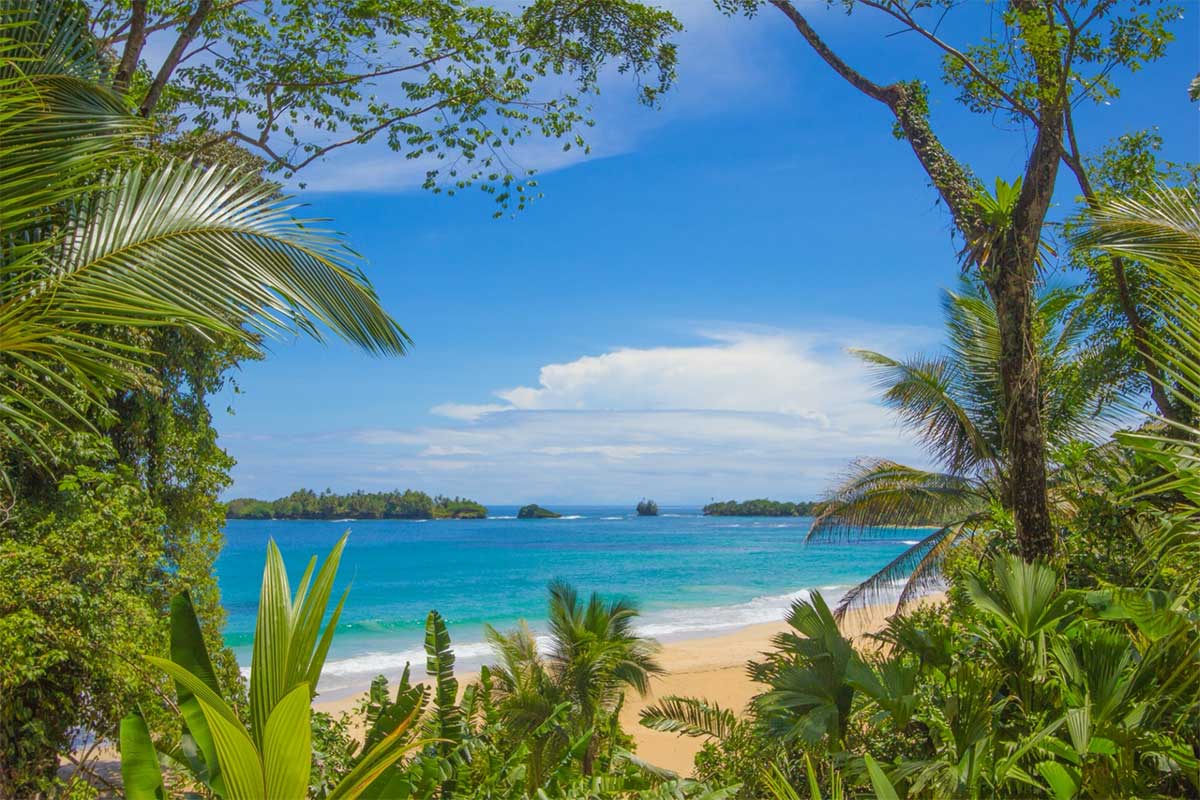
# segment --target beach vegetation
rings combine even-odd
[[[1184,796],[1198,790],[1195,727],[1200,720],[1196,668],[1200,654],[1200,630],[1179,593],[1133,587],[1086,590],[1062,589],[1062,576],[1052,568],[1004,554],[961,578],[962,599],[894,618],[863,647],[846,640],[819,593],[794,605],[788,621],[793,630],[776,637],[773,649],[749,668],[764,690],[753,699],[747,722],[702,724],[703,700],[670,698],[643,712],[644,725],[712,739],[697,761],[699,777],[714,781],[745,780],[745,772],[762,771],[762,762],[741,760],[768,752],[790,769],[785,778],[800,786],[799,753],[835,767],[824,771],[822,783],[844,779],[853,793],[871,789],[870,757],[902,797],[1002,796]],[[760,775],[748,786],[769,784],[771,775]],[[747,753],[746,738],[764,742]],[[720,758],[729,743],[736,759]]]
[[[1194,796],[1200,793],[1200,630],[1196,612],[1200,565],[1195,529],[1200,513],[1200,472],[1194,416],[1200,408],[1189,389],[1200,376],[1199,314],[1200,219],[1194,194],[1165,185],[1143,195],[1106,202],[1081,222],[1083,244],[1139,259],[1153,276],[1155,325],[1148,341],[1177,417],[1119,433],[1103,445],[1073,444],[1060,470],[1065,533],[1056,563],[1024,561],[1010,535],[964,541],[951,548],[945,563],[946,600],[910,607],[891,617],[884,629],[857,643],[844,638],[819,593],[796,604],[772,651],[749,669],[762,688],[741,717],[715,724],[703,698],[667,698],[643,714],[643,725],[709,739],[696,761],[697,778],[742,785],[743,796],[787,796],[808,786],[810,797],[829,791],[903,797],[1030,797]]]
[[[606,601],[594,593],[585,603],[571,586],[558,581],[549,585],[550,648],[543,657],[525,623],[510,633],[487,632],[500,663],[481,669],[478,680],[460,688],[448,626],[435,610],[427,616],[425,642],[427,684],[413,682],[407,665],[393,695],[384,676],[375,679],[353,715],[313,714],[311,704],[349,589],[329,608],[338,566],[347,539],[344,534],[320,566],[315,556],[310,560],[293,596],[279,549],[269,542],[258,612],[247,708],[225,703],[188,593],[179,594],[171,603],[169,658],[142,656],[170,680],[174,697],[162,701],[162,711],[179,715],[179,738],[156,741],[141,707],[124,717],[119,728],[124,795],[131,800],[160,800],[171,790],[199,789],[230,800],[259,797],[379,800],[413,798],[625,797],[726,798],[737,788],[713,789],[639,762],[617,721],[625,689],[647,692],[649,677],[662,671],[652,657],[657,644],[632,632],[638,609],[625,600]],[[357,724],[363,729],[361,740],[352,731]]]

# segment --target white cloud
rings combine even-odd
[[[493,503],[540,501],[622,503],[641,496],[654,496],[661,502],[700,502],[708,499],[770,495],[797,499],[818,496],[856,456],[877,455],[924,463],[915,447],[900,434],[889,413],[876,402],[869,372],[845,350],[850,343],[902,354],[929,343],[933,332],[920,329],[882,328],[842,322],[835,329],[859,331],[852,342],[818,331],[729,330],[707,335],[691,346],[624,348],[541,367],[536,383],[495,391],[504,403],[445,403],[431,410],[449,421],[422,427],[380,428],[304,437],[304,442],[280,440],[239,457],[238,492],[255,492],[240,472],[271,476],[272,491],[313,483],[309,475],[336,476],[332,483],[338,489],[401,487],[472,496]]]
[[[429,411],[436,415],[466,421],[475,421],[484,415],[493,412],[507,410],[509,406],[495,403],[477,404],[445,403],[433,407]]]

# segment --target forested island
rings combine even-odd
[[[438,496],[432,497],[424,492],[414,490],[378,492],[359,491],[348,494],[336,494],[329,490],[318,494],[308,489],[300,489],[284,497],[271,501],[248,498],[233,499],[226,504],[226,517],[232,519],[304,519],[333,520],[346,518],[363,519],[480,519],[488,517],[488,509],[481,504],[465,498]]]
[[[530,504],[520,508],[517,515],[518,519],[544,519],[561,518],[562,515],[558,513],[535,504]]]
[[[738,502],[733,500],[711,503],[703,507],[703,514],[707,516],[754,516],[777,517],[800,517],[815,516],[821,503],[814,501],[788,502],[778,501],[763,498]]]
[[[638,516],[658,516],[658,507],[655,501],[653,500],[642,499],[636,506],[636,512]]]

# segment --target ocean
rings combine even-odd
[[[341,564],[335,598],[348,583],[350,591],[319,686],[327,697],[365,686],[375,674],[397,675],[407,662],[423,673],[422,629],[429,609],[436,609],[446,618],[460,670],[475,670],[491,656],[482,634],[486,623],[502,629],[526,618],[536,633],[544,628],[547,582],[557,577],[569,581],[585,596],[592,591],[634,599],[641,607],[640,632],[664,641],[705,636],[782,618],[791,602],[819,589],[831,604],[850,586],[873,573],[913,544],[921,533],[910,529],[877,529],[869,539],[850,543],[805,543],[810,518],[704,517],[697,508],[661,508],[659,517],[637,517],[631,508],[555,506],[562,519],[517,520],[517,507],[492,507],[487,520],[407,521],[403,520],[273,521],[229,520],[226,529],[226,544],[215,566],[228,616],[226,638],[244,668],[248,668],[266,543],[272,537],[280,547],[294,588],[311,554],[324,556],[344,530],[352,531]]]

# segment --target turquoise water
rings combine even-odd
[[[580,591],[629,596],[641,604],[641,631],[663,640],[696,637],[780,619],[791,602],[808,590],[820,589],[830,601],[898,555],[921,534],[913,530],[881,529],[868,541],[832,544],[804,543],[811,519],[703,517],[696,508],[663,508],[659,518],[638,518],[629,508],[555,507],[565,518],[553,520],[516,520],[516,507],[493,507],[488,520],[404,521],[229,521],[217,572],[229,618],[225,637],[247,667],[267,538],[273,537],[281,549],[294,586],[311,554],[324,555],[345,529],[352,531],[339,574],[339,588],[353,582],[320,685],[326,693],[364,685],[374,674],[396,675],[407,661],[422,664],[421,640],[426,612],[435,608],[447,618],[458,661],[466,669],[475,668],[489,656],[482,634],[484,623],[503,628],[525,617],[537,632],[545,615],[546,582],[556,577],[572,582]]]

